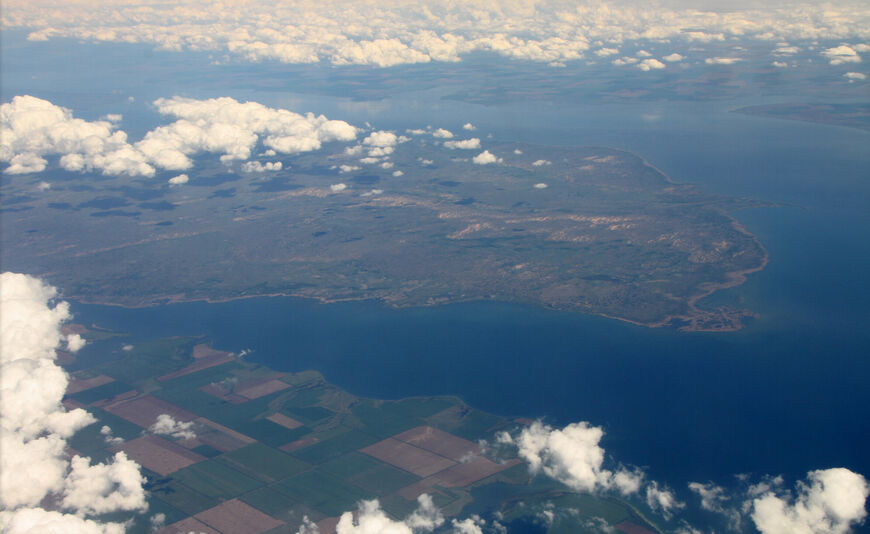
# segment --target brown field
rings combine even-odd
[[[189,517],[185,519],[169,525],[159,532],[159,534],[187,534],[191,533],[202,534],[221,534],[221,533],[211,528],[192,517]]]
[[[417,499],[421,494],[426,493],[433,494],[433,486],[439,482],[432,477],[416,482],[399,490],[397,493],[407,500],[412,501]]]
[[[226,388],[218,384],[213,383],[200,387],[199,390],[225,401],[235,404],[240,404],[248,401],[249,399],[236,394],[232,393]]]
[[[233,354],[226,351],[222,351],[211,348],[208,344],[198,344],[193,347],[192,353],[192,357],[197,360],[204,358],[218,356],[225,356]]]
[[[257,441],[245,435],[210,420],[202,417],[196,420],[200,425],[197,435],[197,439],[208,445],[224,452],[235,450],[244,446]]]
[[[167,475],[189,465],[205,460],[206,458],[174,443],[154,435],[148,435],[126,442],[120,446],[120,450],[124,451],[130,458],[146,468],[163,475]]]
[[[129,399],[133,398],[139,395],[139,392],[136,390],[130,390],[106,399],[102,399],[98,401],[91,403],[92,406],[97,407],[103,407],[111,405]]]
[[[266,417],[266,419],[292,430],[293,429],[303,426],[301,422],[282,414],[277,413]]]
[[[193,363],[177,371],[158,377],[157,381],[165,381],[189,374],[234,360],[235,358],[234,354],[219,351],[215,351],[218,353],[199,358]]]
[[[217,529],[224,534],[258,534],[285,524],[236,499],[225,502],[215,507],[195,515],[197,519]]]
[[[362,452],[421,477],[426,477],[443,470],[456,464],[452,460],[393,438],[389,438],[369,446],[360,450]]]
[[[170,414],[175,420],[187,422],[195,419],[197,415],[156,397],[147,395],[128,401],[105,406],[105,410],[144,428],[150,428],[156,421],[158,416],[162,414]]]
[[[285,452],[291,452],[298,449],[318,442],[320,438],[314,437],[307,437],[292,442],[279,447],[279,449]]]
[[[271,379],[264,381],[258,381],[255,383],[250,385],[241,383],[237,385],[234,391],[237,394],[250,399],[255,399],[290,387],[290,385],[285,382],[275,379]]]
[[[115,381],[115,379],[105,375],[100,375],[95,377],[87,379],[81,379],[73,377],[70,381],[65,394],[69,395]]]
[[[653,532],[636,524],[629,521],[625,521],[613,526],[617,529],[628,534],[654,534]]]
[[[445,487],[460,487],[467,486],[519,463],[518,459],[504,464],[499,464],[491,461],[481,456],[476,456],[466,463],[461,463],[438,473],[429,478],[435,479],[437,485]]]
[[[477,453],[480,447],[471,441],[464,439],[430,426],[421,426],[404,432],[393,437],[399,440],[415,446],[451,459],[455,461],[459,461],[470,453]]]
[[[320,534],[334,534],[336,531],[336,527],[340,519],[339,517],[329,517],[331,518],[326,518],[316,523],[318,530]]]

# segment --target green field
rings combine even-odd
[[[280,451],[259,443],[255,443],[248,446],[224,454],[217,461],[224,463],[251,476],[267,482],[277,481],[299,473],[309,468],[309,464]]]

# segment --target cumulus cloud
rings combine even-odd
[[[149,429],[152,433],[156,434],[167,435],[176,439],[192,439],[196,438],[196,434],[193,428],[193,422],[184,422],[175,420],[170,414],[159,414],[156,421]]]
[[[432,499],[428,494],[418,496],[418,507],[414,512],[403,520],[393,520],[381,508],[378,500],[361,501],[356,512],[346,512],[342,514],[336,527],[336,534],[410,534],[426,532],[430,532],[444,524],[444,518],[441,512],[436,508]],[[320,531],[306,516],[297,534],[314,534]]]
[[[701,505],[702,509],[713,512],[721,512],[723,509],[723,503],[727,498],[724,488],[711,483],[705,483],[691,482],[689,485],[690,490],[699,495],[701,499]]]
[[[169,179],[168,182],[171,185],[180,185],[188,183],[190,177],[186,174],[180,174],[176,176]]]
[[[347,185],[343,183],[339,183],[330,185],[331,192],[340,192],[346,189],[347,189]]]
[[[73,117],[71,110],[57,106],[46,100],[27,95],[13,97],[11,102],[0,105],[0,161],[11,164],[3,171],[8,174],[42,172],[48,164],[43,155],[60,155],[60,165],[69,171],[98,170],[105,174],[121,174],[151,176],[156,172],[144,155],[133,148],[127,141],[126,133],[115,129],[114,125],[107,121],[87,121]]]
[[[360,169],[362,167],[355,165],[351,165],[343,164],[338,167],[340,173],[346,173],[355,171]]]
[[[336,65],[358,64],[381,67],[437,61],[454,62],[471,53],[487,52],[507,58],[558,65],[582,59],[593,43],[601,57],[622,44],[653,41],[708,42],[735,38],[780,41],[791,39],[867,39],[870,15],[866,3],[851,1],[820,5],[784,6],[774,8],[714,10],[699,6],[687,9],[658,6],[654,9],[610,1],[565,2],[550,0],[532,3],[493,2],[481,4],[434,0],[422,8],[415,3],[371,4],[361,5],[345,0],[327,0],[315,3],[293,0],[278,5],[262,0],[247,2],[243,11],[207,4],[197,0],[185,0],[170,5],[137,0],[96,4],[78,3],[66,5],[64,10],[50,10],[51,0],[36,0],[4,4],[4,26],[29,28],[29,39],[37,41],[69,36],[99,42],[148,43],[165,50],[210,51],[248,61],[275,61],[289,63],[327,62]]]
[[[660,488],[656,482],[651,482],[646,489],[646,502],[651,509],[660,513],[667,519],[671,518],[675,510],[684,508],[685,504],[677,499],[672,491],[664,487]]]
[[[532,186],[536,189],[546,189],[548,186],[548,184],[544,183],[537,183]]]
[[[476,130],[476,128],[473,124],[469,122],[470,123],[465,123],[462,128],[467,131],[472,131]]]
[[[127,142],[127,134],[106,121],[89,122],[73,117],[71,111],[35,97],[24,95],[13,98],[12,102],[0,106],[0,161],[10,163],[4,172],[11,174],[42,172],[47,166],[46,155],[58,155],[60,166],[69,171],[98,171],[108,175],[154,176],[156,167],[171,170],[184,170],[192,167],[190,156],[203,152],[221,154],[221,161],[247,160],[258,140],[275,152],[296,153],[316,150],[328,141],[350,141],[356,138],[357,129],[344,121],[330,120],[321,115],[295,113],[285,109],[273,109],[254,102],[239,102],[229,97],[201,100],[178,97],[156,100],[154,104],[160,114],[177,117],[178,121],[147,132],[143,139],[133,145]]]
[[[433,137],[440,138],[449,139],[453,137],[453,133],[448,130],[442,128],[438,128],[432,133]]]
[[[498,158],[487,150],[472,158],[474,164],[482,165],[494,163],[499,163],[503,160]]]
[[[862,81],[866,79],[867,77],[865,74],[856,72],[848,72],[844,74],[844,77],[848,79],[850,82],[855,81]]]
[[[534,166],[547,166],[552,164],[552,162],[548,160],[542,159],[540,159],[535,161],[531,164]]]
[[[395,177],[400,177],[404,175],[404,172],[400,170],[396,170],[392,172],[392,176]]]
[[[807,481],[798,483],[795,495],[779,495],[772,489],[752,501],[751,517],[757,529],[763,534],[845,534],[851,531],[852,526],[862,523],[866,516],[865,504],[870,491],[867,480],[862,476],[843,467],[808,472]]]
[[[388,131],[375,131],[363,139],[363,144],[375,147],[392,147],[399,143],[399,138],[395,133]]]
[[[65,342],[67,349],[81,348],[81,337],[63,336],[61,325],[71,317],[67,302],[56,302],[57,291],[37,279],[22,274],[4,273],[0,277],[0,451],[0,508],[0,527],[5,532],[124,532],[121,524],[102,524],[84,519],[85,515],[127,510],[145,510],[146,504],[139,466],[120,453],[108,464],[90,465],[90,459],[77,456],[70,461],[65,453],[66,439],[82,428],[94,422],[93,416],[81,409],[68,411],[60,404],[69,381],[66,373],[55,363],[56,349]],[[47,496],[71,513],[47,512],[37,507]]]
[[[645,71],[656,70],[665,68],[665,64],[658,60],[653,58],[648,58],[650,59],[645,59],[636,65],[639,70]]]
[[[663,57],[662,59],[667,62],[677,62],[681,61],[686,58],[680,54],[678,53],[673,53]]]
[[[602,48],[594,52],[596,56],[603,57],[607,57],[613,55],[617,55],[620,51],[616,48]]]
[[[705,63],[709,65],[731,65],[741,61],[741,58],[729,57],[713,57],[705,59]]]
[[[452,141],[445,141],[443,146],[449,149],[477,149],[481,146],[479,138],[469,138],[471,139]]]
[[[246,173],[260,173],[265,172],[278,171],[283,168],[283,163],[279,161],[275,162],[268,162],[264,163],[255,160],[242,164],[241,170]]]
[[[519,436],[514,440],[507,436],[502,436],[500,440],[516,442],[519,456],[528,462],[530,472],[535,473],[542,472],[548,476],[578,491],[595,491],[615,489],[625,495],[635,493],[640,486],[640,474],[620,467],[616,472],[604,468],[605,451],[599,444],[604,434],[603,430],[585,422],[573,423],[562,429],[555,429],[538,421],[523,429]]]
[[[820,53],[826,57],[831,65],[837,65],[849,63],[861,63],[861,58],[854,48],[846,45],[842,45],[840,46],[826,49]]]

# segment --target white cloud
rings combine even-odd
[[[637,57],[651,57],[652,55],[651,53],[645,50],[639,50],[636,54]]]
[[[701,505],[702,509],[713,512],[721,512],[723,509],[723,503],[727,498],[724,488],[711,483],[706,483],[691,482],[689,485],[690,490],[697,494],[701,497]]]
[[[531,166],[547,166],[552,164],[552,162],[548,160],[542,159],[541,159],[534,161]]]
[[[843,75],[843,76],[849,80],[850,82],[855,81],[862,81],[866,79],[867,77],[865,74],[856,72],[848,72]]]
[[[153,434],[167,435],[173,438],[183,440],[196,438],[196,434],[193,428],[193,422],[184,422],[175,420],[170,414],[159,414],[156,421],[149,429]]]
[[[397,170],[392,172],[392,176],[395,177],[400,177],[404,175],[404,172],[400,170]]]
[[[356,138],[357,129],[344,121],[328,120],[325,116],[302,115],[283,109],[273,109],[254,102],[241,103],[229,97],[201,100],[178,97],[155,100],[154,105],[161,114],[179,118],[176,122],[148,131],[142,140],[132,145],[127,142],[127,134],[106,121],[90,122],[74,118],[71,111],[41,99],[26,95],[13,98],[12,102],[0,106],[0,161],[11,164],[3,171],[9,174],[40,172],[46,168],[45,155],[60,155],[59,164],[68,171],[98,171],[111,175],[154,176],[156,167],[172,170],[188,169],[193,165],[190,156],[203,152],[220,153],[222,161],[247,160],[258,140],[277,152],[292,153],[318,150],[325,141],[350,141]]]
[[[643,71],[647,71],[661,69],[665,69],[665,64],[658,60],[653,58],[648,58],[650,59],[645,59],[638,64],[636,67]]]
[[[470,123],[466,123],[462,126],[463,130],[469,131],[473,131],[477,129],[476,128],[473,124],[469,122]]]
[[[651,509],[660,513],[668,520],[672,517],[674,511],[685,507],[685,503],[679,501],[670,489],[666,488],[660,488],[656,482],[651,482],[646,489],[646,502]]]
[[[686,58],[685,57],[678,53],[673,53],[663,57],[662,59],[667,62],[677,62],[681,61]]]
[[[821,52],[822,55],[828,58],[831,65],[837,65],[849,63],[861,63],[861,58],[855,49],[846,45],[842,45],[837,47],[829,48]]]
[[[241,170],[246,173],[260,173],[265,172],[278,171],[283,168],[283,163],[279,161],[275,162],[268,162],[264,163],[254,160],[242,164]]]
[[[544,183],[537,183],[532,186],[536,189],[546,189],[548,186],[548,184]]]
[[[594,52],[596,56],[603,57],[609,57],[607,56],[615,55],[619,53],[619,49],[615,48],[602,48]]]
[[[399,139],[395,133],[387,131],[375,131],[363,139],[363,144],[376,147],[391,147],[396,145],[399,141]]]
[[[605,433],[601,428],[592,426],[585,422],[573,423],[560,430],[538,422],[534,423],[523,430],[516,440],[519,456],[529,463],[529,468],[532,473],[541,472],[575,490],[592,492],[601,490],[616,489],[626,495],[638,491],[640,474],[621,468],[616,473],[603,467],[606,451],[598,444]]]
[[[412,135],[422,135],[427,133],[428,132],[424,129],[407,129],[406,132]]]
[[[513,153],[516,155],[521,155],[523,154],[522,150],[518,149],[514,149]]]
[[[473,164],[483,165],[493,163],[500,163],[503,159],[498,158],[487,150],[472,158]]]
[[[28,27],[30,40],[70,37],[100,42],[148,43],[164,50],[190,50],[226,54],[242,60],[299,63],[327,62],[336,65],[358,64],[382,67],[435,61],[454,62],[473,52],[489,52],[506,58],[560,65],[581,59],[594,42],[602,56],[610,45],[656,41],[703,43],[736,38],[778,42],[790,39],[867,39],[870,15],[865,1],[842,1],[835,4],[803,5],[798,9],[788,5],[750,9],[711,9],[706,6],[679,7],[631,5],[620,2],[565,2],[546,0],[530,4],[523,2],[467,3],[433,0],[422,9],[415,3],[371,4],[361,5],[345,0],[327,0],[315,3],[293,0],[276,5],[264,0],[247,1],[244,11],[188,0],[168,5],[139,0],[95,4],[74,3],[53,11],[49,0],[4,4],[4,27]]]
[[[480,138],[469,138],[471,139],[452,141],[444,141],[444,147],[450,149],[476,149],[480,148]]]
[[[333,192],[340,192],[346,189],[347,189],[347,185],[343,183],[336,183],[338,184],[334,184],[330,185],[330,190]]]
[[[788,56],[796,54],[800,51],[800,48],[793,46],[783,45],[785,46],[780,46],[773,50],[772,54],[779,56]]]
[[[428,494],[418,496],[418,508],[410,515],[402,521],[392,519],[381,509],[378,500],[360,501],[356,514],[349,512],[342,514],[336,527],[336,534],[408,534],[424,532],[430,532],[444,523],[444,518],[440,511],[436,508],[432,499]],[[318,530],[310,521],[306,521],[297,534],[312,534]]]
[[[189,176],[186,174],[180,174],[176,176],[169,179],[168,182],[171,185],[181,185],[189,182]]]
[[[705,59],[705,63],[709,65],[731,65],[741,61],[741,58],[729,57],[713,57]]]
[[[785,62],[779,61],[775,61],[770,64],[774,67],[779,68],[787,68],[788,66],[789,65]]]
[[[101,119],[109,122],[114,123],[120,122],[123,118],[124,117],[120,114],[107,114],[100,118]]]
[[[385,161],[380,164],[380,167],[386,170],[391,169],[394,165],[394,163],[389,161]]]
[[[851,531],[852,526],[862,522],[866,516],[865,504],[870,491],[870,487],[864,477],[844,468],[833,468],[808,472],[808,482],[799,482],[796,489],[796,495],[777,495],[774,491],[770,491],[752,501],[752,510],[751,517],[757,529],[763,534],[845,534]]]
[[[46,191],[51,189],[51,183],[43,181],[40,181],[37,186],[38,191]]]
[[[343,164],[338,167],[340,173],[346,173],[358,170],[362,167],[355,165],[351,165]]]
[[[376,164],[380,162],[380,158],[372,157],[366,157],[360,159],[359,162],[366,165]]]
[[[143,510],[146,505],[139,466],[119,453],[110,464],[90,465],[90,459],[77,456],[70,461],[65,453],[66,439],[82,428],[94,422],[93,416],[81,409],[68,411],[60,404],[69,381],[66,373],[55,364],[56,350],[64,341],[70,350],[82,345],[81,338],[62,335],[61,325],[71,318],[67,302],[55,302],[57,291],[37,279],[22,274],[4,273],[0,276],[0,451],[0,508],[0,526],[4,532],[124,532],[121,524],[101,524],[83,519],[85,515],[126,510]],[[73,513],[47,512],[36,507],[47,497]]]
[[[368,157],[380,157],[387,156],[393,153],[395,149],[393,146],[386,146],[382,147],[377,147],[371,148],[368,152]]]
[[[432,133],[433,137],[440,138],[449,139],[453,137],[453,133],[448,130],[442,128],[438,128]]]

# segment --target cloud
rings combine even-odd
[[[180,185],[188,183],[190,177],[186,174],[180,174],[176,176],[169,179],[168,182],[171,185]]]
[[[763,534],[847,534],[853,526],[862,522],[866,516],[865,504],[870,491],[867,481],[864,477],[844,468],[833,468],[808,472],[807,482],[799,482],[794,496],[788,494],[780,495],[771,490],[752,501],[751,517],[757,529]]]
[[[667,62],[679,62],[686,58],[685,57],[678,53],[673,53],[663,57],[662,59]]]
[[[280,171],[283,167],[283,163],[279,161],[275,162],[266,162],[265,164],[255,160],[242,164],[241,170],[246,173],[258,173],[274,171]]]
[[[336,183],[338,184],[334,184],[330,185],[330,190],[333,192],[340,192],[346,189],[347,189],[347,185],[343,183]]]
[[[70,461],[65,453],[66,439],[82,428],[94,422],[93,416],[81,409],[68,411],[60,404],[69,381],[66,373],[55,363],[56,349],[65,343],[68,350],[80,348],[82,344],[80,336],[63,336],[61,325],[71,318],[67,302],[56,302],[57,291],[37,279],[23,274],[3,273],[0,277],[0,419],[0,505],[0,526],[4,532],[124,532],[121,524],[102,524],[84,519],[84,516],[126,510],[145,510],[146,504],[139,466],[118,452],[111,463],[91,465],[90,459],[77,456]],[[37,507],[47,497],[72,513],[47,512]]]
[[[473,164],[483,165],[493,163],[499,163],[503,160],[497,157],[492,154],[486,149],[485,151],[472,158]]]
[[[477,149],[481,146],[479,138],[469,138],[471,139],[452,141],[444,141],[444,147],[450,149]]]
[[[755,9],[712,9],[703,5],[690,8],[659,6],[652,10],[643,5],[611,1],[564,2],[549,0],[534,3],[514,2],[468,3],[434,0],[422,8],[416,3],[368,4],[362,5],[345,0],[327,0],[315,3],[293,0],[276,5],[262,0],[246,2],[244,11],[194,0],[184,0],[170,5],[139,0],[99,3],[68,3],[63,10],[53,10],[51,0],[34,0],[4,4],[3,27],[28,28],[31,41],[70,37],[98,42],[148,43],[162,50],[209,52],[251,62],[272,61],[301,64],[323,62],[335,65],[367,65],[385,68],[402,64],[461,61],[467,55],[484,52],[510,59],[560,65],[581,59],[594,43],[601,57],[624,44],[646,45],[650,40],[689,43],[719,41],[735,38],[771,41],[867,38],[870,16],[865,1],[842,1],[832,4],[766,7]]]
[[[469,131],[473,131],[477,129],[476,128],[473,124],[469,122],[470,123],[466,123],[462,126],[463,130]]]
[[[503,435],[500,439],[504,441],[513,441],[517,445],[519,456],[528,462],[530,472],[535,473],[541,472],[575,490],[591,492],[614,489],[625,495],[635,493],[639,487],[641,475],[620,467],[616,472],[604,468],[605,452],[599,443],[604,434],[602,429],[585,422],[573,423],[562,429],[555,429],[538,421],[522,430],[520,434],[515,440]]]
[[[346,173],[355,171],[360,169],[362,167],[355,165],[351,165],[343,164],[338,167],[340,173]]]
[[[285,109],[274,109],[255,102],[239,102],[229,97],[201,100],[178,97],[154,101],[158,113],[179,118],[174,122],[147,132],[142,140],[132,145],[127,142],[127,134],[106,121],[90,122],[74,118],[71,111],[33,96],[15,96],[11,102],[0,106],[0,161],[11,164],[3,171],[9,175],[43,171],[48,163],[43,156],[60,155],[59,163],[65,170],[78,172],[96,170],[108,175],[154,176],[156,167],[171,170],[185,170],[193,166],[190,156],[204,152],[221,154],[221,161],[247,160],[254,146],[260,141],[272,150],[283,153],[296,153],[317,150],[327,141],[350,141],[356,138],[357,129],[344,121],[330,120],[323,116],[311,114],[301,115]]]
[[[552,164],[552,162],[548,160],[542,159],[541,159],[534,161],[531,166],[547,166]]]
[[[376,147],[392,147],[399,143],[399,139],[395,133],[387,131],[375,131],[363,139],[363,144]]]
[[[155,423],[148,429],[155,434],[167,435],[173,438],[183,440],[196,438],[196,434],[193,428],[193,422],[183,422],[175,420],[170,414],[159,414]]]
[[[645,59],[638,64],[637,68],[643,71],[647,71],[661,69],[665,69],[665,64],[658,60],[653,58],[648,58],[650,59]]]
[[[731,65],[743,60],[741,58],[729,57],[713,57],[705,59],[705,63],[709,65]]]
[[[536,189],[546,189],[548,186],[548,184],[544,183],[537,183],[532,186]]]
[[[855,81],[862,81],[866,79],[867,77],[865,74],[856,72],[848,72],[843,75],[843,76],[849,80],[850,82]]]
[[[27,95],[13,97],[11,102],[0,105],[0,162],[7,162],[11,164],[3,172],[10,174],[20,174],[44,171],[47,163],[43,156],[50,155],[61,155],[60,163],[63,168],[71,171],[98,170],[105,174],[119,174],[153,176],[155,169],[146,161],[146,157],[128,144],[126,132],[115,130],[114,125],[107,121],[87,121],[73,117],[71,110],[57,106],[46,100]]]
[[[404,172],[400,170],[397,170],[392,172],[392,176],[395,177],[400,177],[404,175]]]
[[[660,513],[668,520],[672,517],[674,510],[685,508],[685,503],[679,501],[671,490],[664,488],[660,488],[656,482],[651,482],[646,489],[646,502],[651,509]]]
[[[595,50],[595,55],[599,57],[607,57],[613,55],[619,54],[619,49],[615,48],[602,48],[596,51]]]
[[[779,46],[773,50],[772,54],[779,56],[788,56],[796,54],[800,51],[800,48],[793,46],[783,45],[785,46]]]
[[[444,523],[444,518],[440,511],[436,508],[432,499],[428,494],[418,496],[418,506],[416,510],[403,520],[393,520],[380,507],[379,500],[361,501],[356,512],[346,512],[342,514],[336,527],[336,534],[408,534],[433,531]],[[297,534],[312,534],[319,533],[319,529],[306,516]]]
[[[432,133],[433,137],[449,139],[453,137],[453,133],[448,130],[442,128],[438,128]]]
[[[849,63],[860,63],[862,60],[855,49],[846,45],[842,45],[837,47],[829,48],[821,52],[822,55],[829,59],[829,63],[832,65],[839,65]]]
[[[711,483],[704,483],[693,482],[689,483],[689,489],[701,497],[701,505],[702,509],[713,512],[721,512],[723,509],[723,502],[727,500],[724,488]]]

